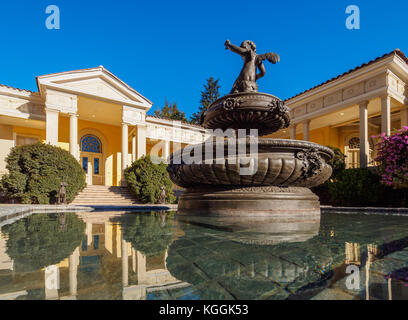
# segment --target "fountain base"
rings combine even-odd
[[[189,188],[179,197],[178,213],[182,215],[188,215],[193,216],[198,215],[203,216],[266,217],[279,221],[314,222],[320,221],[320,206],[319,199],[310,189],[303,187],[256,186],[231,187],[212,187]]]

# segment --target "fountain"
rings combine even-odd
[[[333,153],[329,148],[307,141],[266,138],[257,138],[256,131],[261,136],[270,134],[290,125],[289,109],[285,105],[283,101],[273,95],[258,92],[257,80],[265,75],[264,59],[274,64],[280,61],[279,55],[273,53],[257,54],[255,44],[251,41],[244,41],[239,48],[226,40],[225,48],[240,55],[244,61],[244,65],[230,93],[213,102],[201,118],[201,124],[207,129],[219,129],[232,131],[237,145],[243,144],[244,155],[229,147],[231,135],[221,140],[221,150],[225,152],[219,156],[220,141],[216,134],[200,145],[188,146],[171,154],[167,170],[173,182],[187,190],[179,197],[178,214],[188,216],[212,216],[237,219],[240,221],[254,218],[262,224],[270,221],[305,223],[320,223],[320,206],[319,199],[309,188],[322,184],[331,176],[332,168],[327,162],[333,157]],[[200,153],[198,158],[204,160],[197,162],[186,161],[184,155],[188,155],[193,159],[196,153]],[[257,147],[257,153],[250,153],[255,142]],[[243,129],[245,134],[243,139],[238,135]],[[252,166],[252,171],[241,173]]]

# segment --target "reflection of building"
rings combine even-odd
[[[361,264],[360,245],[359,243],[352,243],[346,242],[345,245],[345,249],[346,257],[345,264],[347,265],[352,264],[360,266]]]
[[[147,257],[132,248],[130,243],[124,240],[120,224],[110,222],[111,218],[118,215],[117,213],[90,214],[78,213],[79,217],[85,221],[86,225],[85,234],[82,242],[68,257],[56,264],[42,269],[20,274],[11,270],[12,264],[6,252],[5,239],[0,236],[0,275],[7,278],[7,283],[0,285],[0,299],[26,298],[61,299],[145,299],[149,292],[188,285],[171,276],[166,266],[167,251],[160,255]]]

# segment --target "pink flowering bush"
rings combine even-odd
[[[377,145],[378,155],[374,160],[380,162],[379,169],[381,176],[381,182],[386,185],[395,188],[408,188],[408,127],[404,126],[403,128],[395,131],[389,136],[384,133],[377,137],[379,141]]]

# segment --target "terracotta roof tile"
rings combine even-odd
[[[0,87],[6,88],[8,89],[17,90],[21,92],[32,93],[37,93],[39,92],[35,92],[30,90],[22,89],[14,87],[8,86],[9,85],[0,84]]]
[[[311,91],[315,89],[325,85],[338,79],[344,76],[354,72],[379,61],[389,57],[393,55],[397,55],[398,56],[402,59],[408,64],[408,59],[403,52],[399,49],[396,49],[391,52],[365,63],[339,75],[324,82],[311,88],[297,94],[285,100],[285,102],[286,102],[294,98]]]

